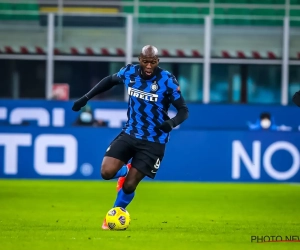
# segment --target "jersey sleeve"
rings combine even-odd
[[[188,108],[182,95],[181,94],[180,87],[178,83],[176,78],[172,75],[171,75],[168,81],[168,89],[170,101],[175,108],[177,109],[177,113],[175,117],[172,118],[174,127],[178,126],[180,124],[185,120],[188,118],[189,114]]]
[[[171,76],[168,81],[167,88],[168,86],[168,94],[169,92],[171,102],[172,102],[180,98],[181,97],[181,93],[179,84],[176,78],[174,77],[176,76]]]
[[[129,64],[125,66],[120,69],[119,72],[115,73],[117,74],[115,75],[123,80],[125,80],[126,76],[125,75],[127,71],[129,71],[132,66],[133,65]]]

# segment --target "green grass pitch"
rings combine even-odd
[[[101,230],[102,221],[106,213],[113,205],[116,194],[115,186],[116,182],[92,181],[53,181],[15,180],[0,180],[0,248],[4,250],[13,249],[39,250],[82,249],[128,249],[132,250],[165,249],[223,249],[300,249],[300,242],[251,243],[251,236],[300,236],[300,186],[285,184],[262,184],[184,183],[146,181],[141,183],[132,202],[127,208],[131,216],[131,224],[127,231],[105,231]]]

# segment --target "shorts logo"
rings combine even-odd
[[[155,169],[159,169],[160,165],[160,159],[158,158],[154,166]]]
[[[109,146],[106,151],[107,152],[110,150],[111,146]]]
[[[141,99],[146,100],[144,101],[157,102],[158,100],[158,95],[156,94],[149,93],[139,90],[129,87],[128,88],[128,94],[131,96]]]
[[[156,171],[152,170],[151,169],[151,173],[157,174],[156,173],[160,166],[160,162],[161,164],[159,157],[154,165],[154,167]]]
[[[158,86],[156,82],[157,81],[154,81],[151,86],[151,90],[153,91],[157,91],[158,90]]]

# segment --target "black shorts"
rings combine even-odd
[[[132,159],[131,163],[133,168],[135,168],[150,178],[154,179],[157,172],[163,159],[166,145],[155,142],[145,141],[147,140],[138,139],[125,133],[126,132],[121,132],[112,142],[106,151],[105,156],[113,157],[122,161],[126,164]]]

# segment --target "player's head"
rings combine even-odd
[[[151,45],[147,45],[143,47],[139,57],[139,61],[142,73],[142,75],[146,78],[150,78],[153,76],[154,72],[157,67],[159,63],[158,53],[158,49],[155,47]]]

